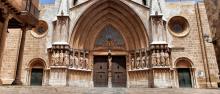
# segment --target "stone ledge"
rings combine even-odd
[[[66,87],[53,87],[45,86],[41,87],[37,86],[0,86],[0,88],[1,94],[172,94],[170,93],[175,94],[219,94],[220,90],[220,89],[200,89],[182,88],[169,89],[155,88],[84,88]]]

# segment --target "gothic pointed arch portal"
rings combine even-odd
[[[148,40],[149,40],[148,36],[147,31],[142,21],[133,9],[132,9],[127,5],[121,1],[119,0],[97,0],[96,3],[91,5],[82,15],[79,19],[75,26],[71,35],[70,42],[70,43],[73,48],[82,49],[94,50],[95,46],[96,39],[99,34],[103,29],[104,28],[109,25],[113,27],[120,33],[124,40],[126,48],[127,51],[132,50],[149,47],[148,46]]]
[[[133,9],[120,0],[96,0],[96,2],[89,7],[82,15],[79,19],[75,26],[71,35],[70,42],[71,47],[75,49],[85,49],[89,51],[88,61],[90,62],[93,70],[93,82],[95,87],[101,86],[116,87],[127,87],[127,80],[128,76],[127,65],[129,61],[129,52],[135,50],[148,47],[149,39],[146,29],[142,21]],[[111,53],[109,57],[109,52]]]

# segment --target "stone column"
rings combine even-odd
[[[176,89],[178,86],[178,81],[177,77],[178,73],[177,75],[177,69],[173,70],[173,79],[174,85],[173,85]]]
[[[127,69],[128,67],[127,71],[130,70],[132,70],[132,57],[130,53],[128,56],[128,63],[126,63],[127,65]]]
[[[13,81],[12,85],[22,85],[21,78],[21,74],[22,66],[23,58],[24,48],[25,44],[26,36],[27,27],[25,26],[23,27],[22,28],[22,35],[21,39],[19,52],[18,57],[17,65],[16,72],[15,80]]]
[[[84,69],[86,69],[86,51],[83,51],[83,59],[82,64],[83,62],[82,67]]]
[[[137,54],[135,49],[134,54],[134,64],[133,69],[138,69],[136,68],[137,66],[136,67],[137,59]]]
[[[139,62],[139,66],[142,70],[143,67],[142,60],[142,50],[140,48],[139,53],[139,58],[140,58]]]
[[[31,76],[30,72],[30,68],[26,68],[26,70],[25,70],[27,75],[26,76],[26,81],[25,85],[30,85],[30,76]]]
[[[3,54],[5,46],[5,44],[7,36],[8,27],[8,23],[12,16],[8,14],[7,13],[4,21],[3,26],[4,27],[0,28],[0,84],[2,84],[1,77],[1,66],[3,62],[2,63]]]
[[[109,68],[108,66],[108,87],[111,88],[112,88],[112,58],[110,54],[108,57]]]

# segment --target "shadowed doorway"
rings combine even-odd
[[[35,86],[42,86],[43,84],[43,80],[44,76],[45,72],[44,74],[45,65],[43,60],[41,59],[40,59],[36,58],[38,59],[33,59],[30,64],[29,77],[30,85]]]
[[[41,86],[42,85],[43,73],[43,69],[32,69],[31,78],[31,85],[36,85]]]
[[[179,68],[178,71],[179,85],[179,87],[192,87],[191,78],[190,69],[188,68]]]
[[[178,79],[179,87],[182,88],[192,88],[195,83],[194,79],[193,81],[194,78],[193,74],[194,75],[191,61],[189,59],[185,58],[181,58],[179,59],[178,60],[176,64],[177,69],[176,72],[177,70]]]

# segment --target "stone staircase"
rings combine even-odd
[[[48,87],[30,86],[0,86],[0,94],[220,94],[220,89],[193,89],[189,88],[171,89],[153,88],[85,88],[67,87],[52,87],[46,86]]]

